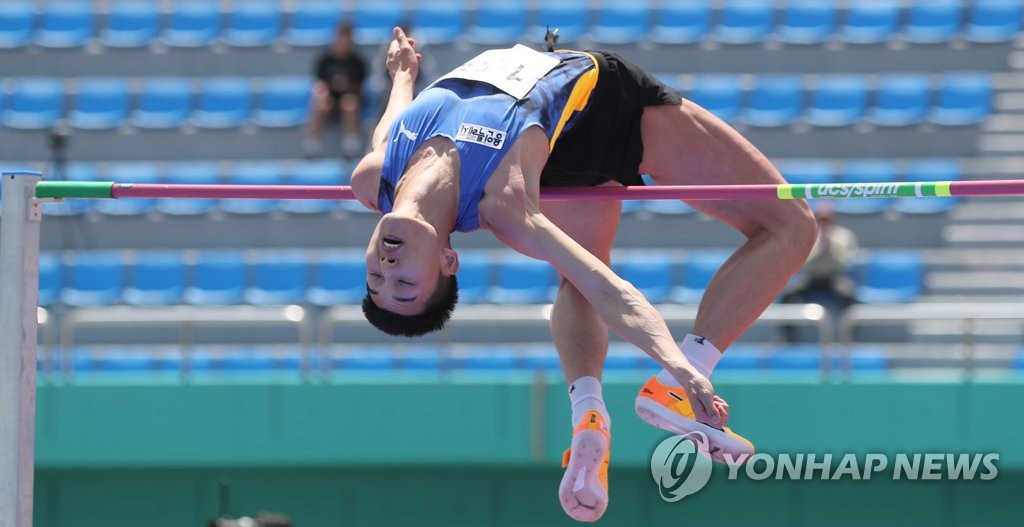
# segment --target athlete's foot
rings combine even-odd
[[[574,429],[571,446],[563,455],[563,466],[566,470],[559,488],[560,501],[565,512],[574,520],[592,522],[598,520],[605,512],[608,502],[608,471],[610,448],[610,432],[602,415],[596,411],[588,411]]]
[[[689,401],[681,388],[663,384],[656,377],[652,377],[643,387],[636,398],[635,407],[638,416],[648,424],[681,436],[694,432],[700,432],[708,438],[708,455],[714,461],[722,463],[744,461],[754,454],[755,449],[753,444],[727,427],[719,428],[697,421]]]

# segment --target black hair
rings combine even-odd
[[[402,315],[383,309],[374,303],[368,291],[362,302],[362,310],[367,320],[377,328],[385,333],[395,336],[416,337],[442,329],[451,317],[458,299],[458,288],[456,276],[452,275],[448,278],[441,276],[438,281],[437,288],[429,300],[423,312],[415,315]]]

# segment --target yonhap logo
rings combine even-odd
[[[651,475],[658,486],[661,498],[668,502],[676,502],[703,489],[710,479],[712,471],[712,462],[708,454],[708,439],[702,432],[691,432],[683,436],[677,435],[667,438],[656,447],[651,459]]]

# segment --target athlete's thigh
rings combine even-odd
[[[607,264],[610,260],[610,254],[616,234],[621,212],[621,203],[616,200],[576,200],[554,201],[546,200],[541,202],[541,210],[543,214],[579,244]]]
[[[780,184],[786,182],[765,156],[735,130],[706,110],[685,99],[681,106],[660,106],[646,108],[642,120],[642,131],[644,154],[641,171],[650,175],[659,185],[755,184]],[[749,233],[759,228],[783,225],[799,216],[807,216],[810,212],[803,201],[753,201],[747,200],[699,201],[695,200],[688,203],[708,215],[725,222],[745,233]]]

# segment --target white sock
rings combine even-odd
[[[608,414],[603,400],[601,382],[596,378],[590,376],[586,376],[578,379],[570,384],[569,391],[572,413],[572,426],[574,427],[585,414],[590,411],[597,411],[604,419],[606,424],[610,427],[610,418]]]
[[[687,334],[682,343],[681,350],[683,354],[687,359],[696,369],[700,373],[706,377],[710,378],[713,371],[721,357],[722,353],[706,338],[697,336],[692,334]],[[679,384],[671,374],[663,369],[657,376],[658,380],[663,384],[675,386],[679,386]]]

